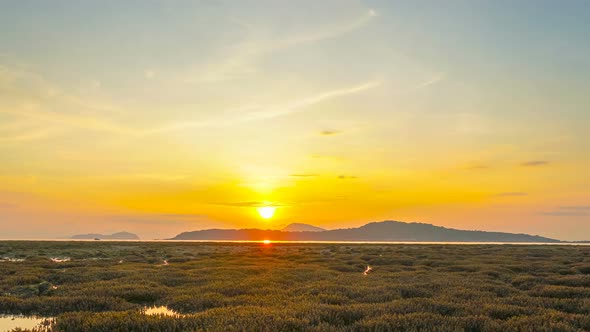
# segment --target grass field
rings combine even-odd
[[[590,246],[457,245],[299,244],[116,242],[6,242],[0,245],[0,314],[32,314],[56,317],[51,326],[44,328],[51,331],[188,331],[198,330],[241,331],[339,331],[343,330],[366,331],[590,331]],[[151,306],[165,306],[181,314],[177,316],[145,315],[143,309]],[[368,264],[374,269],[367,275],[362,274]]]

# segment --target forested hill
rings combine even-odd
[[[496,232],[477,231],[452,229],[423,223],[408,223],[396,221],[383,221],[370,223],[357,228],[340,229],[309,232],[310,231],[296,232],[273,230],[249,229],[213,229],[185,232],[176,236],[171,240],[239,240],[260,241],[265,239],[279,241],[405,241],[428,242],[533,242],[556,243],[561,241],[535,235]]]

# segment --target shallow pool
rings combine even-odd
[[[9,331],[16,328],[31,329],[38,326],[46,320],[50,320],[50,318],[33,316],[11,315],[0,315],[0,332],[4,332]]]
[[[146,307],[143,312],[147,315],[163,315],[168,316],[179,317],[183,315],[172,310],[170,309],[165,306],[161,306],[157,307]]]

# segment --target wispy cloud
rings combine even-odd
[[[156,217],[168,218],[179,219],[188,219],[192,220],[197,219],[205,219],[209,218],[207,215],[203,214],[157,214]]]
[[[18,67],[8,67],[0,64],[0,89],[13,99],[10,103],[0,103],[0,112],[20,121],[39,129],[23,132],[4,134],[0,131],[0,142],[29,141],[43,139],[57,132],[72,128],[103,132],[132,137],[137,137],[192,128],[212,128],[233,125],[250,121],[275,118],[304,110],[308,107],[331,99],[359,93],[380,85],[381,81],[370,81],[347,87],[325,91],[278,105],[247,105],[238,109],[222,112],[223,116],[194,121],[175,122],[150,128],[130,125],[119,116],[130,113],[121,107],[103,100],[90,100],[64,90],[40,75]],[[299,36],[279,41],[280,44],[291,45],[315,41],[337,35],[358,26],[368,18],[374,17],[375,13],[371,12],[363,19],[349,26],[310,36]],[[145,75],[153,77],[151,69]],[[20,82],[26,82],[25,86]]]
[[[381,81],[370,81],[355,86],[332,90],[308,97],[297,100],[285,105],[256,112],[250,113],[245,120],[266,119],[287,115],[304,109],[315,104],[338,97],[355,94],[371,89],[380,85]]]
[[[339,174],[338,179],[343,180],[349,180],[358,179],[358,176],[348,175],[340,175]]]
[[[98,131],[105,131],[113,133],[130,134],[134,131],[128,127],[120,125],[104,116],[116,114],[120,109],[108,103],[89,100],[68,92],[36,73],[22,69],[18,66],[12,66],[0,65],[0,91],[4,94],[3,99],[0,103],[0,114],[4,114],[15,119],[14,122],[16,126],[35,127],[39,129],[24,133],[20,131],[14,135],[0,135],[0,141],[23,141],[44,138],[54,131],[59,131],[65,127],[86,129]]]
[[[438,83],[445,79],[445,74],[443,73],[439,73],[426,80],[415,85],[411,86],[405,90],[402,90],[398,92],[401,94],[409,94],[428,87],[430,86]]]
[[[575,206],[563,206],[559,208],[565,210],[583,211],[589,211],[590,213],[590,205],[577,205]]]
[[[320,132],[321,137],[322,136],[332,136],[337,135],[342,133],[341,131],[333,130],[324,130]]]
[[[131,214],[129,215],[107,215],[103,217],[106,220],[114,221],[120,223],[122,223],[152,225],[173,225],[192,224],[201,222],[211,222],[212,220],[209,216],[202,214]]]
[[[578,206],[562,206],[555,210],[551,211],[541,212],[542,215],[549,216],[576,216],[581,217],[590,215],[590,205],[580,205]]]
[[[144,71],[144,77],[147,79],[151,79],[155,77],[156,75],[155,71],[150,69],[148,69]]]
[[[341,156],[333,155],[315,154],[311,154],[310,153],[309,158],[314,159],[319,159],[335,161],[342,161],[348,159],[346,158]]]
[[[531,167],[548,165],[550,163],[549,161],[541,160],[535,160],[531,161],[527,161],[520,164],[521,166],[526,167]]]
[[[236,116],[211,119],[200,121],[187,121],[165,125],[144,131],[143,134],[149,134],[187,129],[192,128],[220,127],[233,125],[258,120],[270,119],[279,117],[302,111],[316,104],[332,99],[360,93],[378,86],[382,83],[378,81],[369,81],[360,84],[348,87],[326,91],[296,100],[284,104],[272,106],[247,106],[240,109],[240,112],[230,112],[240,114]]]
[[[584,212],[576,211],[569,211],[555,210],[557,211],[553,211],[541,212],[542,215],[549,216],[575,216],[579,217],[588,216],[588,213]]]
[[[481,170],[488,169],[491,167],[487,165],[478,164],[476,165],[472,165],[465,167],[465,169],[470,170]]]
[[[264,56],[299,45],[314,43],[329,39],[335,38],[363,27],[378,15],[376,11],[372,9],[367,9],[365,13],[351,21],[344,22],[339,25],[331,27],[322,27],[315,31],[302,34],[295,34],[272,39],[262,39],[250,38],[236,44],[236,46],[228,50],[227,56],[222,56],[223,60],[219,62],[215,62],[207,65],[203,68],[199,68],[193,72],[189,72],[189,76],[185,81],[188,83],[205,83],[218,82],[238,78],[258,72],[257,65]],[[239,24],[247,29],[252,29],[252,24],[242,23]]]
[[[421,89],[437,83],[443,80],[445,76],[444,74],[440,73],[438,74],[437,74],[430,79],[423,82],[415,86],[414,89],[415,90]]]
[[[98,131],[103,131],[122,134],[132,134],[134,133],[133,129],[118,124],[109,120],[91,114],[55,112],[44,109],[40,104],[30,103],[21,106],[17,109],[10,109],[6,108],[0,109],[0,112],[7,113],[18,116],[28,118],[28,119],[56,125],[64,125],[68,127],[87,129]]]
[[[524,192],[504,192],[500,193],[494,194],[494,196],[499,197],[517,197],[528,196],[528,193]]]
[[[17,207],[17,205],[12,203],[6,203],[0,202],[0,209],[8,209]]]
[[[55,132],[55,130],[45,129],[39,129],[41,130],[27,132],[14,135],[6,135],[0,134],[0,142],[25,142],[37,140],[46,138],[51,134]]]
[[[249,208],[262,207],[272,206],[273,207],[282,207],[286,205],[276,203],[272,203],[263,201],[248,201],[244,202],[217,202],[211,203],[209,204],[216,205],[232,207],[245,207]]]
[[[332,38],[334,38],[358,29],[364,26],[374,18],[378,16],[377,12],[373,9],[368,9],[363,15],[353,21],[349,22],[337,27],[304,35],[293,36],[277,42],[274,47],[277,49],[294,46],[300,44],[316,42]]]

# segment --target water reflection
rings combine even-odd
[[[165,306],[161,306],[157,307],[153,306],[155,307],[146,307],[144,310],[144,314],[149,315],[162,315],[176,317],[180,317],[184,315],[178,313],[173,310],[172,310]]]
[[[32,316],[29,317],[20,315],[0,315],[0,332],[10,331],[16,328],[27,329],[31,329],[36,327],[40,327],[47,326],[51,320],[51,318],[40,317]]]
[[[26,260],[22,258],[21,258],[1,257],[3,258],[0,258],[0,262],[23,262]]]
[[[68,262],[72,259],[68,257],[52,257],[49,259],[53,262],[58,263],[64,262]]]

